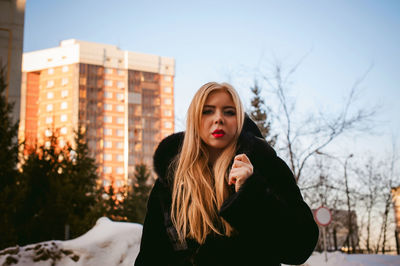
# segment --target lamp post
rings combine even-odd
[[[347,168],[347,164],[349,159],[353,157],[353,154],[350,154],[346,159],[344,165],[344,172],[345,184],[347,200],[348,210],[348,233],[347,242],[349,250],[349,253],[353,253],[355,251],[351,249],[350,250],[350,246],[353,246],[352,236],[352,223],[350,199],[350,195],[348,183]]]

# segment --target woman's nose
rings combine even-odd
[[[215,125],[216,124],[223,124],[223,117],[221,113],[217,112],[216,112],[214,120]]]

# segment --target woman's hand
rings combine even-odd
[[[247,179],[247,178],[253,174],[253,166],[250,161],[248,157],[244,154],[238,154],[240,155],[235,156],[231,171],[230,171],[228,179],[228,184],[230,185],[235,184],[235,191],[237,192]]]

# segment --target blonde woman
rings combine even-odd
[[[195,95],[188,110],[186,132],[176,133],[164,139],[159,145],[154,155],[154,167],[158,176],[149,199],[147,214],[144,223],[140,251],[134,265],[261,265],[300,264],[306,261],[312,252],[318,239],[318,230],[309,207],[303,200],[292,174],[288,167],[262,137],[257,127],[245,114],[237,92],[228,84],[211,82],[202,86]]]

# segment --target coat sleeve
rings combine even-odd
[[[281,263],[288,264],[302,264],[307,260],[313,251],[318,239],[319,232],[311,211],[308,206],[304,201],[291,171],[283,160],[275,155],[271,158],[267,158],[263,164],[261,158],[256,158],[257,164],[253,163],[254,169],[253,175],[248,178],[239,190],[224,202],[220,209],[220,215],[236,229],[239,234],[246,236],[250,243],[264,243],[255,248],[273,251],[274,256],[277,256]]]
[[[157,179],[150,194],[147,206],[147,212],[144,223],[141,241],[140,250],[135,262],[134,266],[151,265],[171,265],[167,262],[173,262],[173,253],[172,246],[170,242],[164,225],[163,212],[160,202],[160,195],[165,192],[165,188],[161,182]]]

